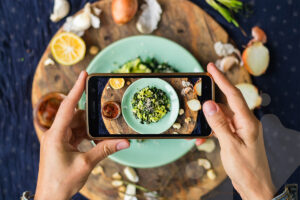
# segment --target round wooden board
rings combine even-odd
[[[158,191],[161,195],[170,199],[190,200],[199,199],[218,185],[227,177],[221,163],[218,148],[213,153],[207,154],[198,151],[194,149],[186,155],[175,162],[161,167],[150,169],[137,169],[140,179],[139,185]],[[153,34],[170,39],[180,44],[193,54],[204,68],[208,62],[217,60],[213,46],[216,41],[229,42],[229,37],[225,30],[200,8],[187,0],[158,0],[162,7],[163,11],[162,18],[157,29]],[[81,70],[86,68],[94,56],[87,53],[84,60],[72,66],[62,66],[57,64],[50,66],[44,66],[44,61],[51,56],[49,45],[43,55],[37,67],[34,77],[32,89],[32,105],[34,107],[41,96],[47,93],[55,91],[67,94],[73,85]],[[115,41],[133,35],[141,34],[136,29],[135,24],[138,18],[136,17],[128,24],[121,26],[117,25],[113,22],[111,14],[111,0],[104,0],[93,3],[93,5],[101,9],[101,29],[95,29],[91,28],[85,32],[83,38],[86,43],[88,51],[90,46],[95,45],[102,49]],[[117,190],[111,187],[109,182],[101,180],[101,176],[97,176],[91,175],[86,184],[80,192],[90,199],[117,199],[118,195]],[[194,163],[200,157],[206,157],[210,160],[217,175],[216,180],[209,180],[205,175],[201,178],[195,179],[189,175]],[[225,74],[234,84],[242,82],[251,82],[250,77],[244,68],[236,67]],[[106,159],[98,163],[104,168],[105,172],[108,176],[114,172],[123,170],[123,166]],[[43,133],[34,123],[39,139]],[[61,28],[58,32],[62,32]]]
[[[188,108],[187,103],[188,99],[195,99],[198,97],[193,93],[189,93],[188,95],[184,96],[181,95],[181,91],[183,88],[182,81],[188,81],[188,78],[179,78],[175,79],[167,78],[161,78],[169,83],[175,90],[179,99],[180,104],[180,108],[183,108],[185,112],[177,118],[176,122],[181,124],[180,133],[185,134],[190,134],[194,130],[197,120],[198,112],[192,111]],[[104,103],[108,101],[113,101],[118,102],[121,106],[121,101],[124,94],[126,90],[130,85],[126,84],[129,82],[130,84],[139,79],[137,78],[126,78],[125,81],[126,83],[123,88],[116,90],[112,89],[108,82],[105,88],[102,93],[101,102],[101,107],[103,107]],[[119,117],[118,119],[114,120],[103,118],[104,123],[106,128],[110,134],[117,134],[124,133],[139,134],[129,127],[125,121],[124,117]],[[162,134],[172,134],[179,131],[172,127],[167,130]],[[185,123],[185,119],[190,116],[191,120],[190,123]]]

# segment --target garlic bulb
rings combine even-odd
[[[143,10],[141,15],[140,16],[136,25],[136,27],[139,32],[147,34],[152,32],[156,29],[161,17],[162,10],[160,4],[156,1],[158,0],[144,0],[147,2],[141,6],[142,10]]]
[[[63,18],[68,14],[70,9],[70,5],[68,1],[66,0],[55,0],[54,3],[53,13],[50,16],[50,20],[54,22],[58,22],[59,21]]]
[[[85,30],[87,30],[91,26],[94,28],[100,28],[100,20],[97,16],[93,14],[92,15],[91,7],[90,3],[87,3],[84,8],[83,12],[79,14],[76,16],[68,17],[65,24],[64,23],[63,29],[68,32],[72,32],[79,36],[81,36],[83,35]],[[93,10],[95,13],[96,14],[98,13],[99,15],[101,12],[101,10],[97,8],[98,9],[93,8]]]

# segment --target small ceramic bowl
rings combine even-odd
[[[51,92],[41,97],[38,102],[34,108],[33,116],[35,122],[42,131],[44,131],[48,130],[51,126],[55,117],[57,111],[61,103],[64,99],[67,96],[63,94],[58,92]],[[45,119],[45,117],[47,117],[50,119]],[[50,105],[51,102],[51,107]]]
[[[103,117],[107,119],[112,120],[116,119],[120,116],[121,112],[121,108],[119,104],[119,103],[112,101],[108,101],[104,103],[101,109],[102,118]],[[115,108],[117,113],[113,115],[115,115],[116,116],[108,117],[105,113],[105,107],[109,106],[110,104],[114,110]],[[113,109],[111,112],[115,112]]]

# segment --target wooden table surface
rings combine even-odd
[[[139,184],[149,189],[158,191],[163,196],[169,199],[191,200],[198,199],[218,186],[226,177],[225,171],[222,166],[219,154],[219,145],[213,153],[200,152],[194,149],[186,155],[175,162],[161,167],[150,169],[136,169],[140,179]],[[229,37],[225,30],[200,8],[187,0],[158,0],[162,7],[163,11],[162,18],[157,29],[152,35],[161,36],[177,42],[191,52],[204,68],[209,61],[214,61],[218,58],[213,47],[214,43],[218,41],[229,42]],[[67,94],[73,85],[81,70],[85,69],[94,57],[88,53],[82,61],[72,66],[63,66],[57,63],[53,66],[44,66],[44,61],[51,56],[49,45],[43,55],[37,67],[34,78],[32,89],[32,105],[34,107],[41,96],[50,92],[61,92]],[[122,26],[117,25],[113,22],[111,14],[111,0],[101,0],[92,5],[101,8],[101,29],[96,29],[90,28],[85,33],[83,38],[86,43],[88,51],[90,46],[97,46],[102,49],[117,40],[130,36],[140,34],[136,29],[136,25],[137,17],[127,24]],[[109,200],[118,198],[118,193],[104,177],[91,175],[86,184],[80,192],[90,199],[96,199]],[[250,77],[244,68],[235,67],[225,74],[234,84],[242,82],[251,82]],[[197,166],[196,160],[201,157],[208,158],[212,163],[213,167],[218,177],[214,180],[210,180],[204,175],[202,169]],[[104,168],[105,174],[109,177],[113,172],[120,171],[125,167],[106,158],[98,164]],[[36,132],[39,138],[44,133],[35,125]],[[58,32],[62,32],[61,28]]]

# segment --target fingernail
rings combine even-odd
[[[79,74],[78,79],[82,78],[82,76],[83,76],[85,71],[83,71],[85,70],[81,71],[80,76]]]
[[[203,109],[204,113],[208,115],[208,116],[212,116],[213,115],[217,112],[217,108],[216,104],[212,101],[207,101],[209,102],[205,102],[203,106]]]
[[[121,150],[125,149],[129,147],[129,143],[127,142],[121,141],[123,142],[119,142],[116,147],[118,151]]]

